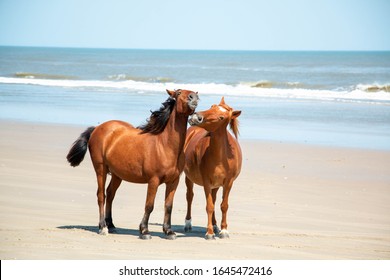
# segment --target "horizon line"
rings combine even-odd
[[[75,46],[56,46],[34,45],[1,45],[0,43],[0,47],[4,47],[37,48],[47,48],[70,49],[85,49],[120,50],[140,50],[163,51],[220,51],[255,52],[389,52],[390,49],[211,49],[207,49],[173,48],[146,48],[124,47],[97,47]]]

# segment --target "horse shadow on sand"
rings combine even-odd
[[[172,229],[176,234],[177,238],[195,237],[204,238],[205,234],[207,230],[205,227],[193,226],[191,232],[184,232],[184,225],[172,225]],[[99,230],[98,226],[73,225],[66,225],[64,226],[58,226],[57,229],[72,230],[82,230],[98,234]],[[128,235],[132,236],[139,237],[139,229],[130,229],[126,228],[116,227],[115,233],[110,233],[110,235]],[[150,225],[157,226],[161,226],[161,231],[155,231],[150,229],[151,236],[161,238],[166,240],[165,235],[162,231],[162,224],[158,223],[150,223]]]

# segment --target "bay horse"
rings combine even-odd
[[[166,184],[165,201],[165,211],[163,225],[163,231],[167,239],[175,239],[176,235],[171,228],[171,217],[174,195],[179,182],[179,177],[183,170],[185,162],[183,150],[186,136],[188,117],[194,112],[199,100],[197,92],[186,90],[177,90],[173,91],[167,90],[169,97],[162,105],[160,109],[151,113],[147,123],[139,127],[135,127],[128,123],[122,121],[114,120],[103,123],[96,127],[91,127],[84,131],[73,144],[67,156],[68,163],[74,167],[79,165],[85,156],[88,146],[91,158],[96,174],[98,187],[97,192],[97,198],[99,210],[99,234],[105,235],[115,232],[115,228],[112,218],[112,204],[117,190],[123,180],[135,183],[148,183],[144,215],[139,226],[140,239],[150,239],[151,237],[148,227],[149,218],[154,206],[154,202],[158,186],[164,183]],[[105,192],[106,176],[111,173],[111,180],[107,188],[107,196]]]
[[[223,97],[218,105],[212,105],[210,109],[205,111],[195,113],[190,117],[189,122],[191,126],[188,130],[184,149],[186,165],[184,169],[186,177],[185,181],[187,188],[187,211],[184,231],[189,231],[192,229],[191,220],[191,206],[193,198],[193,187],[194,183],[204,187],[204,191],[206,198],[206,210],[208,218],[206,239],[215,239],[214,231],[218,233],[219,230],[216,224],[214,205],[219,187],[223,186],[223,200],[221,204],[222,217],[221,228],[219,235],[220,238],[228,238],[227,223],[228,199],[234,181],[240,173],[242,162],[242,154],[240,146],[238,142],[238,117],[242,111],[236,111],[227,105]],[[228,123],[235,137],[233,137],[227,130]]]

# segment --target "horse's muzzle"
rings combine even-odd
[[[200,115],[196,113],[192,114],[194,115],[191,115],[188,121],[188,122],[191,126],[196,125],[198,125],[202,123],[204,119],[203,116]]]
[[[191,93],[188,97],[188,105],[191,110],[195,110],[198,104],[199,98],[197,93]]]

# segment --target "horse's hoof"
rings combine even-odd
[[[192,227],[184,227],[184,231],[187,232],[191,232],[192,231]]]
[[[192,221],[190,218],[189,220],[185,220],[185,224],[184,229],[185,232],[189,232],[192,231]]]
[[[206,234],[205,237],[206,240],[215,240],[215,235],[213,234]]]
[[[117,233],[117,231],[115,227],[112,227],[108,228],[108,233],[115,233],[113,234]]]
[[[104,235],[105,236],[109,234],[109,231],[107,227],[102,227],[104,228],[99,229],[99,235]]]
[[[166,234],[166,239],[171,240],[175,240],[177,237],[175,233],[174,232],[170,232],[172,233]]]
[[[142,234],[138,237],[142,240],[150,240],[152,238],[150,234]]]
[[[221,230],[221,231],[219,235],[220,238],[222,239],[226,239],[230,237],[228,231],[225,229]]]

